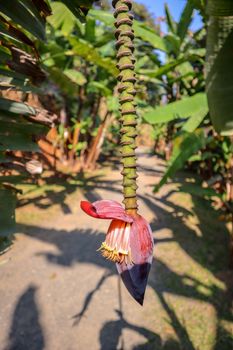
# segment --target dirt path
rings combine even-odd
[[[104,237],[108,225],[107,221],[95,220],[86,216],[79,210],[79,200],[84,197],[92,201],[101,198],[121,200],[119,170],[106,168],[87,181],[85,189],[74,191],[74,186],[61,188],[56,196],[48,189],[45,197],[40,194],[31,202],[18,210],[18,233],[13,248],[0,258],[0,350],[7,350],[140,350],[180,349],[187,350],[232,350],[233,318],[230,308],[230,297],[227,287],[230,275],[226,272],[227,260],[226,250],[228,233],[208,204],[186,194],[173,192],[177,185],[167,185],[158,196],[153,195],[151,185],[157,182],[164,167],[158,159],[141,153],[138,160],[141,166],[139,183],[140,205],[141,212],[150,222],[153,230],[156,244],[155,256],[143,309],[134,302],[119,282],[114,266],[103,259],[96,251]]]

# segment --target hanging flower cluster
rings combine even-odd
[[[116,263],[117,265],[117,269],[131,295],[141,304],[143,303],[144,295],[150,268],[152,262],[153,244],[152,232],[149,225],[143,217],[137,214],[128,214],[124,209],[120,203],[109,200],[101,200],[93,203],[82,201],[81,206],[82,210],[92,217],[100,219],[112,219],[105,240],[101,245],[99,249],[104,257]]]
[[[130,12],[132,5],[132,0],[113,0],[114,13],[116,30],[115,32],[116,40],[117,57],[119,72],[118,78],[119,82],[118,86],[121,118],[121,149],[123,169],[122,173],[123,177],[123,192],[125,209],[118,202],[110,200],[103,200],[92,203],[85,201],[80,202],[82,210],[92,217],[100,219],[112,219],[106,235],[106,239],[101,245],[99,249],[103,257],[116,263],[117,269],[126,287],[135,300],[142,305],[153,255],[153,239],[150,227],[146,220],[138,214],[137,196],[136,192],[137,188],[136,180],[137,176],[136,157],[135,152],[136,146],[135,139],[137,135],[137,116],[135,98],[136,92],[135,87],[136,79],[135,75],[134,43],[133,45],[134,33],[132,28],[133,22],[133,17]]]

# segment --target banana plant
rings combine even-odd
[[[106,130],[114,111],[117,111],[116,98],[114,94],[114,86],[117,74],[116,63],[114,57],[113,26],[111,31],[107,31],[105,26],[99,23],[89,15],[86,18],[86,23],[84,27],[65,4],[56,1],[51,3],[53,14],[48,21],[48,42],[40,44],[39,49],[43,63],[43,67],[48,76],[47,87],[51,93],[51,99],[55,101],[56,106],[63,105],[63,116],[58,125],[55,145],[58,158],[57,166],[61,171],[64,161],[68,164],[69,171],[76,172],[82,169],[94,168],[100,152]],[[46,149],[49,144],[45,144]]]
[[[171,57],[176,58],[172,61],[163,63],[159,69],[145,73],[154,78],[158,79],[163,76],[166,84],[171,87],[167,91],[162,105],[152,108],[143,115],[144,119],[156,128],[166,125],[164,136],[168,142],[169,125],[173,127],[170,136],[170,152],[166,171],[160,182],[155,186],[154,191],[158,191],[166,182],[176,174],[177,170],[184,168],[187,164],[199,174],[201,179],[198,185],[188,185],[181,188],[206,196],[213,196],[221,198],[223,206],[229,207],[229,179],[231,175],[231,165],[232,149],[230,140],[223,135],[231,135],[232,131],[231,94],[232,77],[231,73],[230,54],[232,31],[231,17],[227,18],[227,14],[230,14],[231,2],[208,1],[208,16],[204,13],[206,9],[206,1],[189,1],[186,6],[178,24],[174,21],[168,7],[165,7],[167,25],[170,37],[179,37],[176,53],[175,46]],[[184,37],[184,32],[188,36],[192,6],[201,11],[204,22],[209,15],[208,21],[207,56],[207,78],[205,82],[203,72],[204,64],[203,55],[205,51],[204,41],[207,24],[199,30],[193,33],[191,37]],[[202,58],[197,60],[187,59],[190,52],[195,55],[201,53]],[[203,180],[207,181],[208,188],[201,188]],[[219,131],[224,137],[217,135],[215,130]],[[217,175],[219,184],[215,184]],[[192,75],[191,71],[188,67],[194,71]]]
[[[177,171],[177,170],[182,169],[191,156],[196,153],[206,145],[209,139],[205,137],[205,134],[200,127],[208,113],[208,108],[206,94],[204,93],[198,93],[193,96],[184,98],[180,100],[170,103],[164,106],[160,106],[144,115],[144,119],[151,124],[155,126],[173,121],[175,122],[179,131],[173,139],[173,148],[171,156],[167,165],[167,169],[164,175],[158,184],[155,186],[154,191],[156,192],[166,183],[168,179],[173,177]]]
[[[51,3],[53,15],[49,17],[48,36],[48,43],[40,45],[39,50],[42,56],[43,68],[48,74],[51,83],[56,85],[54,97],[59,104],[58,98],[65,106],[65,120],[62,127],[58,128],[57,154],[71,166],[71,171],[76,171],[82,168],[89,169],[94,167],[104,140],[103,136],[111,122],[115,124],[119,134],[119,129],[115,120],[118,115],[118,106],[116,102],[115,84],[118,70],[116,65],[114,45],[114,20],[111,13],[94,9],[90,10],[86,18],[86,24],[84,28],[80,22],[64,4],[55,1]],[[139,115],[150,105],[158,101],[159,93],[156,98],[154,92],[163,89],[162,83],[158,79],[150,78],[138,72],[143,67],[153,67],[159,63],[158,55],[150,48],[154,47],[160,50],[166,50],[166,43],[157,32],[139,21],[135,21],[134,30],[136,35],[135,52],[137,59],[136,69],[139,74],[139,80],[136,87],[137,91],[137,101],[139,105]]]
[[[16,194],[19,190],[17,185],[34,178],[42,172],[42,164],[31,155],[39,152],[37,141],[48,132],[49,128],[53,125],[56,115],[40,105],[32,106],[29,101],[34,94],[43,95],[42,85],[48,77],[41,63],[37,44],[46,40],[46,28],[47,18],[52,12],[50,4],[47,0],[36,1],[32,0],[25,1],[21,0],[4,1],[0,0],[0,38],[1,42],[0,55],[0,72],[1,76],[0,93],[0,206],[0,237],[5,237],[14,232],[15,217],[14,212],[16,201]],[[65,0],[60,3],[65,3],[77,18],[83,21],[93,1],[71,1]]]
[[[0,1],[0,23],[1,55],[0,60],[1,86],[0,109],[0,137],[1,141],[0,150],[0,168],[1,172],[0,181],[1,212],[0,217],[0,237],[4,237],[14,232],[14,228],[15,218],[14,211],[16,203],[17,184],[23,181],[32,173],[36,174],[41,172],[41,165],[36,161],[30,159],[30,153],[39,151],[36,141],[37,138],[46,132],[44,124],[49,125],[53,121],[49,118],[48,111],[42,111],[42,109],[34,108],[25,103],[28,93],[34,89],[37,90],[38,86],[45,79],[45,75],[39,64],[38,55],[34,39],[45,40],[45,19],[51,13],[51,9],[46,1],[42,1],[38,7],[34,2],[29,2],[29,6],[25,6],[24,1],[18,1],[6,2]],[[17,151],[20,156],[15,156]]]
[[[178,22],[175,22],[167,4],[165,4],[165,19],[167,26],[167,33],[163,37],[163,41],[166,43],[165,60],[158,69],[143,69],[138,72],[146,75],[151,78],[157,78],[161,79],[163,75],[167,75],[168,82],[170,86],[175,86],[175,90],[180,94],[185,93],[190,95],[194,92],[191,84],[194,78],[200,73],[196,68],[198,65],[203,66],[205,53],[205,49],[201,42],[205,35],[205,29],[199,30],[193,33],[190,30],[190,25],[193,19],[194,7],[193,1],[188,0],[181,14]]]

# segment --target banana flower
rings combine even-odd
[[[150,226],[144,218],[138,214],[132,212],[132,214],[125,211],[121,204],[115,201],[109,200],[101,200],[93,203],[82,201],[81,206],[82,210],[87,214],[95,218],[102,219],[110,219],[112,220],[108,229],[105,240],[101,245],[99,250],[105,258],[116,263],[117,269],[126,287],[135,300],[142,305],[143,301],[149,273],[152,261],[153,249],[153,240]]]

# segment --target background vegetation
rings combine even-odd
[[[0,103],[0,211],[0,234],[3,239],[14,232],[16,196],[24,183],[42,184],[41,174],[46,168],[50,178],[55,174],[70,180],[85,171],[92,170],[97,166],[97,161],[113,155],[118,156],[119,131],[118,116],[118,102],[115,88],[117,72],[115,58],[113,18],[108,0],[100,5],[91,1],[57,1],[15,0],[8,3],[0,0],[0,36],[2,45],[0,51],[1,94]],[[231,135],[232,131],[232,68],[223,69],[230,66],[232,43],[232,8],[227,1],[220,5],[215,1],[209,1],[208,8],[204,1],[190,1],[186,4],[178,22],[174,21],[167,4],[164,18],[154,19],[143,5],[135,3],[133,9],[136,20],[134,26],[136,38],[137,99],[140,124],[151,134],[150,149],[167,160],[167,170],[159,183],[155,184],[154,191],[158,191],[179,169],[188,168],[192,172],[180,190],[210,199],[217,209],[222,208],[226,219],[232,220],[232,176],[233,172]],[[195,8],[202,15],[203,27],[195,32],[189,30]],[[160,26],[162,20],[167,24],[167,34],[162,33]],[[210,24],[207,39],[207,20]],[[142,135],[138,142],[146,142]]]
[[[172,11],[165,4],[164,17],[154,18],[143,5],[133,2],[137,80],[136,86],[139,121],[138,144],[143,151],[150,152],[150,156],[139,155],[140,187],[140,211],[149,221],[155,236],[155,256],[148,284],[147,303],[142,311],[117,284],[114,267],[96,254],[96,249],[104,236],[105,225],[102,220],[97,227],[80,215],[78,199],[98,200],[104,194],[113,199],[120,199],[120,171],[118,98],[116,92],[117,74],[111,1],[71,0],[56,1],[40,0],[0,0],[0,209],[0,254],[5,252],[15,232],[15,212],[17,212],[17,238],[14,248],[1,257],[2,285],[0,303],[4,321],[0,334],[1,344],[8,342],[7,350],[19,347],[42,350],[45,346],[71,348],[80,341],[80,349],[89,342],[104,349],[115,348],[120,345],[135,349],[231,350],[233,338],[232,297],[233,234],[230,241],[226,223],[232,223],[233,173],[232,147],[233,79],[232,59],[233,35],[233,9],[231,0],[208,0],[208,8],[205,0],[187,0],[178,22],[174,20]],[[191,22],[195,10],[200,13],[203,23],[198,31],[191,30]],[[97,171],[103,169],[104,177]]]

